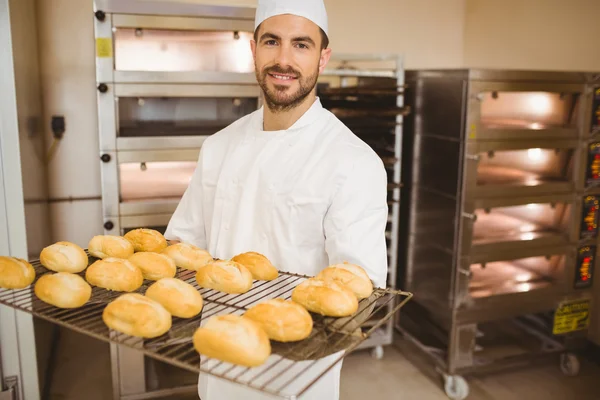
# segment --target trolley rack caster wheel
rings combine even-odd
[[[575,354],[569,353],[562,353],[560,356],[560,368],[563,374],[567,376],[575,376],[579,374],[580,368],[580,363],[578,358]]]
[[[449,399],[454,400],[462,400],[466,399],[469,393],[469,387],[467,381],[463,377],[456,375],[445,375],[444,378],[445,384],[444,386],[445,392]]]
[[[371,357],[377,360],[381,360],[383,358],[384,354],[384,350],[382,346],[375,346],[371,351]]]

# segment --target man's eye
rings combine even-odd
[[[276,41],[274,40],[267,40],[265,43],[265,44],[270,46],[272,45],[276,45]]]
[[[308,49],[308,46],[307,45],[302,43],[298,43],[297,46],[302,49]]]

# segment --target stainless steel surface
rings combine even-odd
[[[33,286],[19,290],[0,290],[0,303],[98,339],[136,349],[148,356],[195,373],[203,372],[283,398],[295,398],[301,395],[342,358],[357,348],[363,341],[388,320],[412,297],[410,293],[388,289],[377,288],[371,297],[360,302],[359,312],[346,319],[329,318],[313,315],[315,326],[310,337],[300,342],[288,343],[271,342],[274,356],[265,365],[255,368],[242,367],[200,356],[194,348],[191,338],[197,327],[212,316],[228,314],[242,315],[249,307],[272,298],[289,299],[294,288],[309,277],[281,271],[279,277],[272,281],[255,281],[252,290],[240,295],[230,295],[210,289],[201,288],[195,283],[195,271],[178,270],[177,278],[189,283],[199,290],[204,300],[204,308],[199,316],[189,319],[173,318],[173,325],[169,332],[159,338],[147,339],[133,337],[110,330],[102,321],[102,312],[107,304],[122,294],[94,287],[90,301],[82,307],[75,309],[60,309],[43,302],[32,293]],[[363,326],[364,312],[373,306],[373,315],[395,303],[393,309],[385,314],[377,324],[367,329],[350,332],[345,332],[344,328],[358,323],[357,327]],[[32,260],[36,273],[36,279],[52,271],[46,269],[36,260]],[[310,382],[302,381],[303,374],[309,370],[317,374]],[[341,351],[345,353],[326,362],[322,358]],[[144,293],[151,281],[147,281],[137,292]],[[302,361],[309,361],[303,364],[295,364]],[[90,257],[90,262],[95,262],[94,258]]]
[[[253,86],[247,85],[206,84],[166,84],[114,84],[115,96],[120,97],[197,97],[220,98],[245,97],[258,97],[260,92],[258,85]]]
[[[169,83],[171,84],[182,83],[205,84],[237,84],[253,86],[257,85],[255,73],[245,73],[221,71],[160,71],[148,70],[122,71],[116,70],[114,73],[114,82],[118,83],[159,84]]]
[[[187,0],[94,0],[94,11],[101,10],[105,12],[112,13],[134,14],[165,15],[198,16],[204,17],[240,19],[253,20],[255,13],[255,8],[251,7],[229,6],[210,5],[191,2]]]
[[[593,153],[589,154],[592,85],[598,85],[599,74],[533,71],[435,70],[430,71],[406,71],[405,103],[415,111],[404,120],[403,184],[402,213],[404,243],[401,247],[406,265],[398,279],[403,288],[415,293],[414,322],[428,328],[410,327],[413,339],[427,343],[430,334],[442,339],[441,347],[420,346],[436,358],[444,372],[471,371],[486,363],[477,357],[477,345],[470,348],[474,329],[501,319],[511,320],[526,315],[545,315],[553,311],[565,298],[590,298],[592,287],[575,288],[575,277],[579,267],[578,250],[584,246],[597,246],[597,213],[584,204],[588,190],[585,178],[593,162],[586,161]],[[485,365],[536,356],[534,351],[506,357],[505,350]],[[398,328],[405,333],[406,327],[399,318]],[[542,336],[553,336],[546,329]],[[403,313],[412,313],[410,306]]]
[[[183,137],[121,137],[117,138],[117,151],[133,151],[137,150],[141,151],[150,150],[158,150],[168,148],[175,149],[200,148],[208,136],[187,136]]]
[[[202,17],[192,18],[188,16],[184,17],[172,16],[166,16],[115,14],[113,17],[113,26],[119,30],[124,28],[143,29],[198,30],[207,31],[230,31],[253,32],[254,28],[254,24],[252,20],[233,19],[218,19]]]

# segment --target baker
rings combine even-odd
[[[256,77],[263,94],[264,106],[206,139],[202,146],[195,172],[165,232],[168,240],[187,242],[208,250],[214,258],[228,259],[243,252],[256,251],[268,257],[280,270],[313,276],[328,265],[345,261],[363,266],[376,287],[385,287],[387,276],[387,252],[385,234],[388,213],[387,200],[387,175],[380,157],[322,105],[316,94],[317,79],[328,63],[331,53],[328,43],[328,18],[323,0],[259,0],[256,14],[254,38],[251,42]],[[207,374],[199,374],[199,395],[202,400],[265,400],[273,397]],[[311,400],[338,400],[341,363],[340,362],[302,397]],[[304,375],[309,383],[310,372]]]

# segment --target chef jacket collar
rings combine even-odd
[[[291,146],[295,145],[303,136],[300,132],[305,128],[313,124],[322,116],[322,112],[324,109],[318,96],[309,109],[289,128],[285,130],[269,131],[265,131],[263,128],[264,114],[264,105],[256,112],[251,125],[254,128],[248,131],[245,140],[256,138],[267,139],[285,137],[290,145]]]

